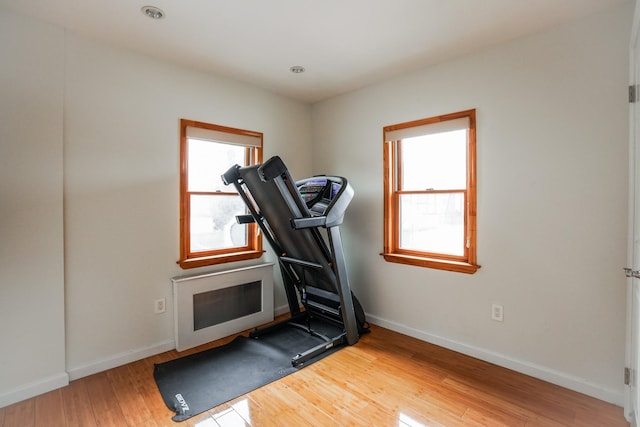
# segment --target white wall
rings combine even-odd
[[[380,84],[312,106],[314,172],[348,176],[356,192],[343,228],[352,286],[373,322],[531,374],[622,405],[625,334],[625,280],[622,270],[626,261],[628,107],[626,96],[628,81],[628,49],[632,8],[632,2],[596,16]],[[478,260],[482,267],[474,276],[384,262],[382,256],[382,130],[383,126],[473,108],[477,108],[478,191]],[[504,323],[490,320],[490,303],[504,305]]]
[[[64,338],[63,205],[62,201],[63,177],[62,147],[63,141],[62,119],[63,111],[63,33],[61,29],[33,22],[12,14],[0,12],[0,132],[0,325],[0,407],[10,402],[59,387],[69,382],[65,367]]]
[[[275,260],[270,252],[260,260],[212,268],[181,270],[176,263],[179,256],[179,118],[185,118],[264,132],[264,159],[279,153],[298,177],[311,172],[310,106],[229,80],[213,77],[105,45],[74,34],[0,9],[0,120],[0,321],[4,326],[0,333],[0,407],[60,386],[73,379],[173,348],[172,277]],[[166,297],[168,310],[162,315],[153,314],[153,300]],[[276,285],[275,307],[287,305],[283,289]]]
[[[181,270],[176,264],[179,254],[179,118],[185,118],[263,132],[265,159],[277,153],[289,164],[294,173],[308,175],[311,167],[309,107],[229,80],[198,73],[72,35],[67,35],[65,110],[65,241],[67,324],[67,367],[72,379],[112,366],[114,362],[135,359],[173,347],[172,289],[170,278],[203,270]],[[167,298],[168,313],[160,315],[153,314],[153,300]],[[277,285],[276,306],[287,304],[283,290]],[[256,263],[262,260],[206,269],[210,271]]]

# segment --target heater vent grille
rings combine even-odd
[[[274,319],[273,296],[273,264],[261,264],[256,266],[192,276],[177,277],[172,279],[174,291],[174,313],[176,350],[181,351],[244,331],[270,322]]]
[[[252,282],[196,294],[193,295],[194,330],[198,330],[259,312],[262,310],[261,285],[261,280]]]

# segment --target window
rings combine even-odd
[[[479,267],[476,263],[476,178],[475,109],[384,127],[384,250],[383,255],[386,261],[474,274]]]
[[[233,187],[224,185],[221,178],[222,174],[235,164],[243,166],[257,164],[262,161],[262,141],[264,136],[260,133],[182,119],[180,127],[180,155],[181,159],[180,188],[180,258],[178,262],[182,268],[190,268],[235,261],[259,258],[262,254],[262,248],[255,224],[236,224],[235,216],[248,213],[242,200]]]

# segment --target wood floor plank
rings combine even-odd
[[[266,404],[261,405],[263,413],[267,413],[266,408],[273,419],[279,420],[283,420],[283,425],[304,425],[304,420],[314,420],[321,425],[331,425],[332,416],[326,412],[326,408],[316,406],[307,404],[307,399],[291,388],[291,382],[293,379],[293,374],[279,381],[274,382],[266,386],[253,391],[250,395]]]
[[[327,415],[331,419],[337,419],[344,420],[345,425],[359,425],[362,411],[366,409],[368,405],[368,401],[353,391],[347,388],[344,383],[334,382],[315,373],[310,371],[303,370],[287,378],[286,384],[291,391],[302,397],[302,401],[307,402],[312,407]],[[340,399],[327,399],[328,394],[330,396],[340,396]],[[323,393],[317,393],[319,389],[323,390]],[[369,414],[372,419],[375,414]]]
[[[61,389],[62,402],[68,426],[80,426],[95,427],[97,426],[90,398],[86,386],[86,379],[80,379],[71,382],[68,386]]]
[[[30,427],[35,426],[35,398],[19,402],[6,407],[4,418],[3,427]]]
[[[499,427],[524,427],[528,421],[528,419],[518,419],[493,412],[475,408],[469,408],[462,418],[464,419],[465,425],[486,426]]]
[[[530,384],[523,375],[517,374],[523,381],[518,385],[511,384],[511,378],[517,373],[502,368],[496,371],[494,366],[488,376],[478,371],[461,369],[454,367],[445,383],[452,388],[456,387],[460,390],[464,388],[468,394],[478,394],[478,399],[496,402],[501,406],[510,405],[536,413],[543,413],[549,418],[564,422],[573,422],[575,415],[575,410],[555,399],[551,399],[539,392],[538,388],[540,383]]]
[[[233,408],[243,419],[247,425],[252,426],[277,427],[277,418],[274,418],[275,408],[271,408],[269,405],[265,405],[265,400],[260,398],[260,394],[257,390],[235,399],[225,405],[218,407],[213,415],[214,419],[219,412]]]
[[[97,374],[86,378],[86,385],[95,417],[95,421],[98,426],[126,426],[127,424],[118,400],[108,376],[108,372]],[[121,389],[119,392],[123,392]]]
[[[356,345],[345,348],[280,380],[246,394],[181,423],[175,423],[170,419],[174,414],[164,403],[153,378],[153,365],[229,342],[231,337],[183,352],[173,350],[78,380],[59,390],[0,409],[0,427],[103,426],[130,427],[224,427],[351,426],[355,427],[388,426],[411,427],[432,426],[587,427],[607,427],[628,426],[622,408],[558,386],[373,325],[371,334],[364,335]]]
[[[550,419],[541,414],[537,414],[527,422],[526,427],[568,427],[568,424],[559,422],[555,420]],[[602,425],[592,423],[588,423],[584,426],[599,426],[603,427],[607,426],[606,424]],[[611,425],[617,425],[616,423]]]
[[[145,425],[151,425],[148,420],[151,418],[151,413],[146,405],[144,398],[139,392],[131,376],[129,368],[127,365],[118,367],[107,372],[107,377],[113,389],[118,391],[115,395],[118,401],[119,405],[127,424],[131,426]]]
[[[433,386],[435,392],[439,393],[443,398],[458,402],[468,407],[468,411],[477,412],[484,414],[490,418],[494,418],[516,426],[525,424],[535,413],[518,405],[514,405],[507,401],[477,391],[460,384],[454,382],[450,379],[446,379],[442,384]],[[471,412],[466,412],[465,417],[469,417]]]
[[[62,399],[62,391],[59,389],[41,395],[35,398],[35,425],[41,425],[46,424],[52,427],[65,427],[67,426]]]
[[[147,409],[151,417],[160,425],[164,425],[160,421],[169,420],[175,414],[167,408],[163,401],[153,377],[153,364],[150,359],[144,359],[139,361],[126,365],[132,383],[138,395],[142,398]]]

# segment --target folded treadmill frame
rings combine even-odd
[[[348,281],[339,226],[343,220],[345,211],[353,196],[353,189],[344,177],[321,177],[341,183],[341,188],[321,214],[311,212],[300,195],[297,184],[280,158],[275,156],[262,164],[242,167],[237,165],[229,169],[221,178],[226,185],[233,184],[248,208],[250,214],[236,217],[239,223],[256,222],[264,236],[277,255],[291,316],[281,322],[253,331],[250,336],[256,338],[275,329],[288,325],[301,328],[324,339],[325,342],[293,357],[291,362],[295,367],[336,346],[344,344],[353,345],[359,340],[359,331],[354,309],[353,298]],[[334,337],[326,337],[313,331],[309,323],[312,317],[322,318],[343,327],[343,332]],[[300,309],[300,300],[305,310]]]

